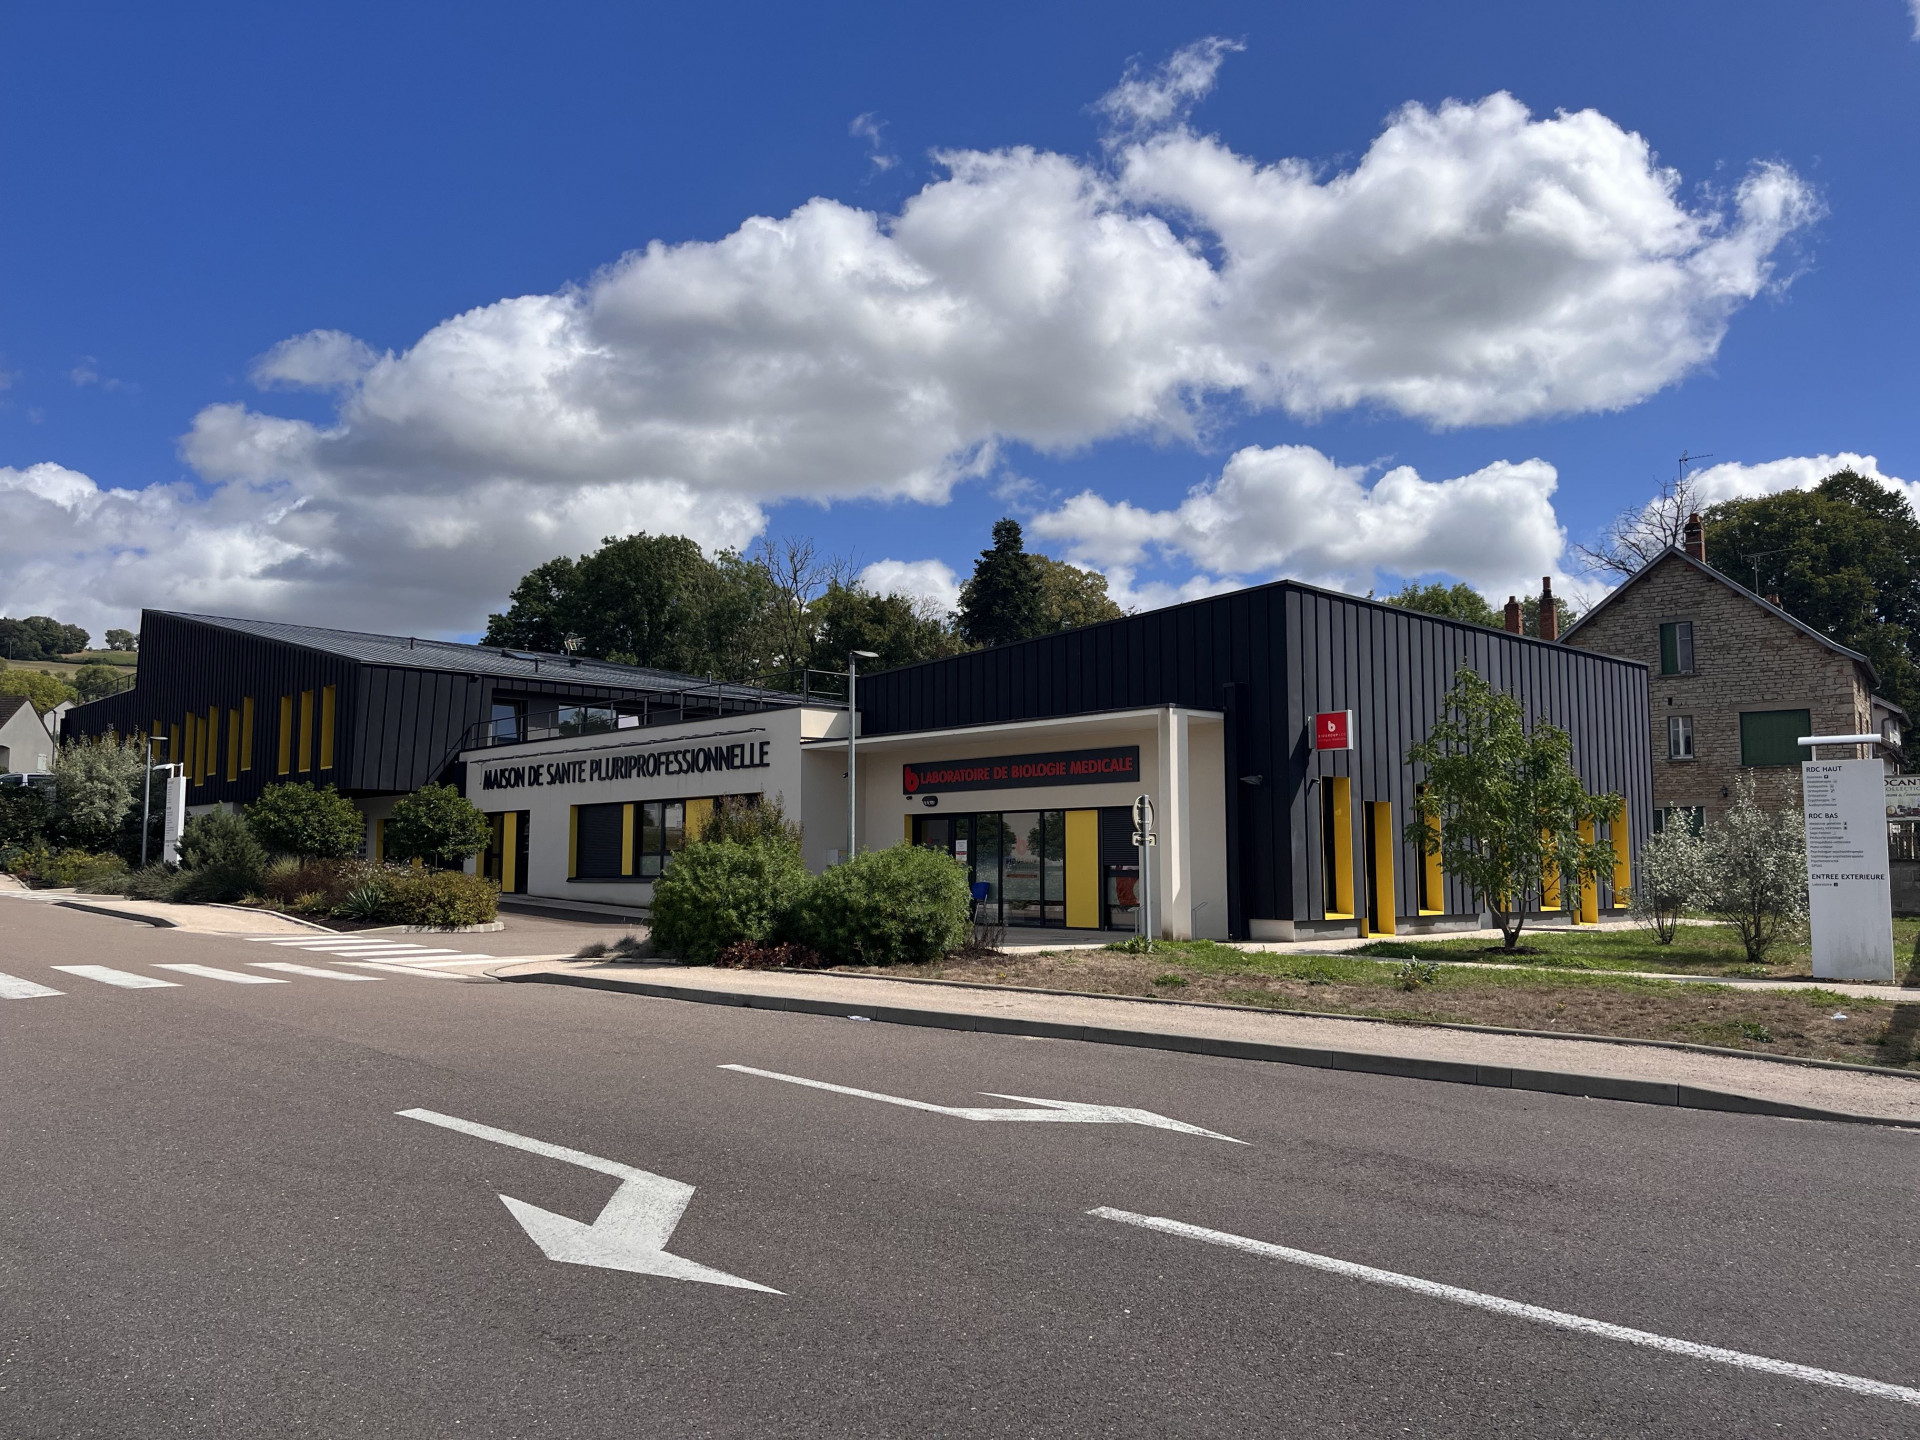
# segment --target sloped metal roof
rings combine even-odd
[[[560,683],[572,683],[653,693],[696,690],[738,700],[799,702],[800,696],[756,686],[719,682],[655,668],[625,665],[589,658],[421,638],[362,633],[287,622],[173,612],[159,612],[177,618],[371,664]]]

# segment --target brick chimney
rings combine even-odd
[[[1698,512],[1693,512],[1688,516],[1683,533],[1683,543],[1685,554],[1690,558],[1703,563],[1706,559],[1703,522]]]
[[[1542,578],[1542,585],[1539,606],[1539,638],[1544,641],[1558,641],[1558,624],[1557,609],[1552,592],[1550,575]]]
[[[1522,633],[1522,607],[1517,597],[1510,595],[1504,609],[1504,628],[1507,633],[1518,635]]]

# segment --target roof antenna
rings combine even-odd
[[[1701,454],[1692,454],[1684,451],[1678,459],[1678,482],[1684,483],[1686,476],[1686,469],[1689,464],[1696,464],[1701,460],[1708,458],[1713,458],[1712,452]]]

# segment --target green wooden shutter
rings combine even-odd
[[[1741,765],[1746,766],[1773,766],[1794,765],[1811,756],[1811,750],[1797,745],[1798,738],[1812,733],[1810,711],[1803,709],[1741,713]]]

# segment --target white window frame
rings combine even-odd
[[[1667,719],[1668,741],[1668,760],[1673,761],[1693,761],[1696,757],[1693,717],[1689,715],[1669,715]]]

